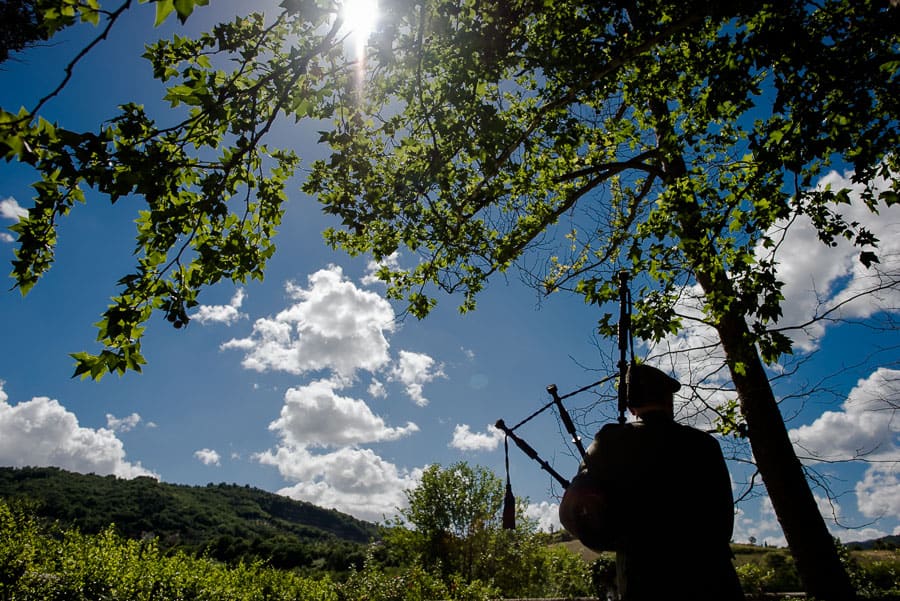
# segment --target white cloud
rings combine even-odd
[[[191,315],[191,318],[203,324],[212,323],[222,323],[230,325],[243,318],[247,318],[247,315],[239,311],[245,297],[244,289],[239,288],[235,293],[228,305],[201,305],[195,313]]]
[[[863,224],[880,240],[877,252],[882,262],[869,270],[858,261],[861,249],[840,238],[835,248],[823,245],[806,215],[775,226],[769,234],[780,240],[776,253],[778,279],[784,282],[782,312],[777,327],[799,326],[833,308],[840,307],[828,316],[835,319],[865,319],[880,311],[897,313],[900,299],[896,287],[852,298],[864,291],[872,291],[885,280],[883,274],[898,274],[900,263],[900,206],[879,206],[879,214],[872,214],[858,198],[861,187],[851,183],[848,174],[831,173],[819,180],[818,187],[851,188],[852,204],[839,207],[845,219]],[[844,461],[860,457],[875,461],[855,485],[858,510],[863,517],[883,520],[877,525],[891,528],[900,517],[898,475],[898,424],[892,419],[897,407],[899,371],[882,369],[859,381],[839,410],[824,412],[811,423],[790,430],[790,435],[805,462]],[[674,373],[681,381],[700,385],[682,392],[692,395],[692,401],[680,404],[680,421],[707,428],[714,416],[702,403],[714,407],[735,396],[716,332],[699,321],[687,320],[680,335],[667,338],[652,354],[665,357],[666,365],[656,365]],[[746,540],[751,535],[774,544],[784,544],[783,536],[767,499],[762,517],[751,519],[740,513],[736,522],[735,540]],[[823,320],[786,333],[793,339],[796,352],[816,351],[833,320]],[[701,290],[695,285],[685,290],[677,313],[697,317],[701,316]],[[881,532],[876,527],[848,530],[834,523],[829,507],[822,514],[832,522],[831,530],[843,540],[859,540]],[[842,522],[860,523],[859,517],[843,517]],[[876,192],[887,188],[884,181],[875,182]],[[768,257],[769,252],[761,248],[756,250],[759,257]]]
[[[738,508],[735,518],[733,537],[734,542],[748,542],[752,536],[758,545],[765,543],[771,546],[783,547],[787,546],[786,540],[777,519],[770,499],[766,496],[760,500],[756,516],[750,516],[743,509]]]
[[[256,457],[261,463],[276,466],[284,477],[298,483],[277,492],[292,498],[306,501],[322,507],[337,509],[361,519],[377,521],[396,514],[397,508],[406,506],[405,491],[417,485],[421,475],[421,470],[405,471],[380,457],[371,450],[346,447],[324,454],[311,454],[307,448],[282,446],[272,452],[260,453]]]
[[[391,371],[389,377],[390,381],[400,381],[406,388],[406,392],[418,406],[424,406],[428,404],[428,399],[423,396],[423,385],[439,377],[446,377],[442,364],[437,364],[433,358],[425,354],[401,350],[396,364]]]
[[[319,370],[331,370],[341,377],[352,378],[359,369],[377,371],[389,362],[387,334],[395,329],[395,313],[388,301],[376,293],[363,290],[344,278],[341,267],[332,265],[309,276],[307,289],[289,283],[286,290],[295,303],[274,317],[256,320],[250,337],[228,341],[222,345],[222,349],[237,349],[245,352],[243,366],[257,371],[278,370],[294,374],[302,374]]]
[[[860,379],[838,411],[826,411],[810,424],[790,430],[789,435],[805,461],[812,464],[821,461],[845,461],[861,457],[871,462],[862,479],[856,483],[855,490],[858,510],[865,517],[876,519],[900,520],[900,447],[897,442],[900,425],[895,419],[900,395],[900,370],[880,368],[865,379]],[[844,540],[863,540],[861,530],[846,531],[841,529],[835,532]]]
[[[850,460],[861,456],[871,460],[900,462],[900,449],[897,444],[897,437],[900,430],[900,423],[894,419],[900,392],[900,371],[881,368],[865,379],[859,380],[842,405],[840,411],[825,411],[813,423],[793,429],[789,432],[791,439],[808,462]]]
[[[488,425],[484,433],[480,433],[472,432],[469,426],[465,424],[461,425],[457,424],[454,430],[452,439],[449,445],[453,448],[465,451],[487,451],[496,449],[499,445],[503,437],[503,433],[492,425]]]
[[[868,468],[863,479],[856,484],[856,492],[859,511],[865,516],[872,518],[880,518],[884,516],[892,516],[900,520],[900,477],[894,463],[893,469],[882,469],[882,466],[874,465]]]
[[[750,537],[755,538],[757,545],[765,543],[771,546],[786,547],[787,543],[775,514],[773,506],[769,497],[764,495],[759,501],[759,509],[755,518],[740,508],[736,512],[733,541],[741,543],[749,542]],[[822,515],[831,534],[845,543],[876,539],[888,534],[873,527],[848,528],[841,525],[848,520],[841,507],[836,501],[827,499],[819,495],[814,495],[819,510]]]
[[[7,403],[7,394],[0,389],[0,464],[17,467],[34,466],[51,466],[82,473],[92,473],[129,478],[140,476],[151,476],[158,479],[158,475],[142,467],[140,462],[132,463],[125,460],[124,446],[112,430],[104,428],[95,430],[79,426],[77,417],[54,399],[39,397],[13,405]]]
[[[318,380],[306,385],[289,389],[285,394],[285,402],[279,418],[270,424],[270,429],[279,433],[284,443],[289,446],[337,446],[394,440],[417,431],[419,426],[411,422],[402,427],[388,427],[382,418],[375,415],[364,401],[338,395],[336,390],[340,388],[334,381]]]
[[[123,418],[117,418],[111,414],[106,414],[107,423],[107,427],[114,432],[127,432],[133,429],[141,420],[141,416],[136,413],[132,413],[132,414]]]
[[[383,265],[395,271],[399,266],[399,252],[395,252],[390,255],[380,262],[373,261],[369,261],[367,265],[367,271],[361,280],[361,284],[368,286],[378,283],[384,283],[377,276],[377,272]]]
[[[7,197],[7,198],[0,200],[0,217],[17,221],[28,215],[28,210],[20,206],[16,200],[11,197]]]
[[[287,284],[291,305],[273,317],[257,320],[249,337],[227,341],[221,348],[244,351],[243,366],[259,371],[278,370],[300,375],[317,374],[316,380],[288,389],[280,416],[269,425],[281,440],[275,448],[253,456],[262,464],[275,466],[286,480],[293,483],[280,493],[325,507],[334,507],[363,519],[379,520],[406,504],[405,491],[417,483],[421,469],[403,470],[362,445],[395,440],[419,431],[413,422],[391,427],[362,400],[343,392],[356,383],[360,370],[372,374],[366,391],[374,398],[387,397],[385,382],[399,383],[417,404],[425,405],[424,385],[444,375],[443,366],[426,354],[401,350],[392,362],[388,339],[396,327],[396,316],[391,305],[382,295],[360,288],[344,277],[341,267],[330,266],[309,276],[307,287]]]
[[[880,529],[870,527],[850,527],[851,519],[846,514],[841,506],[836,500],[823,497],[819,495],[814,495],[818,507],[825,520],[828,528],[832,535],[838,537],[843,543],[876,539],[888,535]]]
[[[14,198],[9,197],[4,199],[0,200],[0,217],[17,221],[21,218],[27,216],[27,209],[20,207]],[[5,231],[0,231],[0,242],[11,243],[16,239],[10,234]]]
[[[530,503],[526,506],[525,515],[529,518],[536,520],[538,524],[538,530],[546,532],[554,532],[562,529],[559,519],[559,505],[556,503],[551,503],[543,501],[537,504]]]
[[[370,395],[374,398],[386,398],[387,392],[383,383],[375,378],[372,378],[371,382],[367,390]]]
[[[219,453],[212,449],[205,448],[195,451],[194,456],[196,458],[205,465],[212,465],[219,466],[221,457]]]
[[[385,460],[369,449],[357,448],[359,444],[394,440],[418,431],[418,426],[411,422],[402,427],[389,427],[364,401],[337,394],[343,383],[324,379],[290,389],[285,394],[285,402],[279,418],[270,424],[270,429],[278,433],[281,442],[276,448],[253,456],[262,464],[275,466],[284,478],[295,483],[278,492],[290,497],[307,501],[323,507],[332,507],[362,519],[377,521],[396,514],[396,509],[406,504],[404,491],[417,484],[421,470],[406,471]],[[312,450],[325,447],[333,450],[319,453]]]
[[[819,241],[815,229],[806,215],[799,216],[787,230],[777,252],[779,279],[784,282],[783,293],[786,300],[782,303],[783,315],[778,325],[798,325],[806,323],[814,316],[847,301],[861,292],[872,289],[879,284],[879,271],[896,273],[900,267],[900,206],[879,206],[879,214],[874,214],[858,198],[864,187],[850,181],[851,173],[839,174],[833,170],[817,183],[818,190],[829,187],[833,190],[850,189],[851,205],[841,205],[840,211],[847,221],[862,223],[880,240],[877,252],[882,263],[870,270],[859,261],[860,248],[841,238],[836,241],[836,247],[827,247]],[[881,310],[896,311],[900,304],[900,293],[895,289],[872,294],[867,294],[844,305],[833,317],[867,317]],[[806,327],[803,331],[792,331],[790,335],[798,348],[808,351],[816,348],[829,322],[820,321]],[[879,177],[873,184],[876,194],[888,189],[889,183]],[[770,235],[784,229],[786,222],[774,225]],[[765,252],[760,249],[757,253],[762,257]]]
[[[687,316],[678,335],[668,336],[651,351],[650,355],[664,354],[665,361],[652,358],[648,363],[670,374],[683,384],[701,384],[696,388],[684,387],[676,394],[678,421],[703,429],[711,429],[717,416],[710,408],[719,406],[734,395],[727,392],[730,382],[730,373],[724,368],[725,358],[716,330],[701,321],[702,292],[697,284],[684,290],[677,310],[680,315]]]
[[[876,270],[866,268],[859,260],[860,248],[839,237],[834,247],[825,246],[818,238],[816,229],[805,214],[789,221],[784,220],[774,225],[767,234],[780,242],[775,252],[778,278],[784,283],[782,308],[783,314],[777,326],[797,326],[807,323],[812,317],[846,301],[861,291],[874,289],[880,280]],[[877,270],[896,274],[900,266],[900,205],[888,206],[879,205],[877,214],[871,212],[859,198],[864,186],[850,182],[851,173],[839,174],[833,171],[820,179],[815,188],[850,189],[851,204],[841,206],[840,211],[848,222],[858,222],[870,230],[879,240],[877,252],[881,261]],[[894,286],[893,290],[866,295],[843,306],[836,316],[851,317],[867,317],[878,311],[896,311],[900,304],[900,295]],[[793,330],[788,333],[800,350],[813,350],[830,322],[821,321],[800,331]],[[689,288],[680,308],[689,315],[699,316],[700,288]],[[872,186],[876,194],[889,188],[889,182],[879,177]],[[756,249],[757,258],[771,258],[772,251],[761,247]],[[694,326],[702,332],[709,330],[703,326]],[[700,333],[700,339],[708,339],[706,335]]]

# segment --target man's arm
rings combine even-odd
[[[596,551],[613,549],[618,539],[617,518],[615,504],[615,487],[612,482],[613,478],[608,462],[611,450],[609,447],[615,426],[607,425],[599,432],[587,450],[584,460],[578,472],[565,492],[561,501],[559,511],[560,523],[586,546]]]
[[[709,472],[709,488],[708,493],[711,505],[709,518],[714,532],[717,539],[725,542],[730,541],[733,533],[734,515],[734,505],[730,475],[718,441],[713,436],[708,436],[706,456],[708,460],[707,464]]]
[[[588,471],[581,469],[566,490],[560,503],[559,512],[560,521],[564,528],[589,548],[596,551],[614,549],[616,535],[614,526],[615,518],[612,514],[608,493],[600,483],[596,482]]]

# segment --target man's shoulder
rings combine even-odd
[[[604,424],[596,434],[594,439],[606,439],[618,437],[631,428],[632,424],[626,423],[624,424],[616,422]]]
[[[710,433],[688,425],[682,424],[676,424],[676,430],[678,438],[682,444],[690,445],[698,449],[711,449],[720,450],[720,446],[718,440]]]
[[[680,432],[681,432],[686,436],[691,436],[700,439],[714,439],[714,437],[708,432],[693,426],[677,422],[673,422]]]

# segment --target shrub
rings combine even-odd
[[[765,568],[755,563],[750,562],[742,565],[736,568],[737,573],[744,593],[752,597],[757,597],[761,598],[766,591],[770,590],[769,586],[774,576],[774,570]]]
[[[241,564],[233,568],[204,558],[195,558],[180,552],[167,556],[161,553],[155,541],[140,541],[121,538],[112,527],[97,535],[84,535],[75,530],[41,526],[25,512],[12,508],[0,499],[0,598],[9,601],[90,601],[98,600],[163,601],[189,599],[199,601],[296,601],[301,600],[336,601],[335,587],[328,579],[316,580],[265,567],[261,563]]]

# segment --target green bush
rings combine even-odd
[[[766,568],[756,563],[750,562],[737,567],[736,570],[744,593],[752,597],[761,597],[766,592],[770,590],[770,585],[775,576],[774,571],[770,568]]]
[[[603,554],[592,562],[590,567],[591,575],[592,594],[599,599],[605,599],[616,596],[618,587],[617,580],[617,571],[615,555],[608,552]]]
[[[567,598],[592,596],[594,592],[592,568],[582,557],[561,546],[544,547],[545,556],[544,561],[545,582],[538,596],[545,597],[563,597]]]
[[[860,598],[880,601],[885,600],[900,600],[900,577],[896,563],[877,561],[864,565],[852,559],[849,562],[849,571]]]
[[[117,535],[112,527],[97,535],[84,535],[75,530],[40,525],[28,512],[0,500],[0,599],[10,601],[180,601],[189,599],[199,601],[337,601],[334,585],[328,579],[316,580],[266,567],[259,563],[229,567],[205,558],[195,558],[180,552],[167,556],[161,553],[155,541],[128,540]]]

